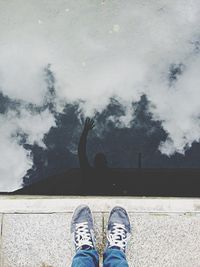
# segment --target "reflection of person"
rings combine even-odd
[[[94,167],[91,166],[88,160],[87,155],[86,149],[87,143],[87,138],[89,131],[93,129],[95,125],[93,119],[87,118],[84,125],[83,131],[81,135],[78,147],[78,152],[80,167],[82,172],[83,182],[83,187],[84,185],[86,191],[89,192],[95,192],[96,189],[97,191],[97,184],[101,180],[101,184],[102,186],[103,180],[101,179],[105,178],[107,170],[107,163],[106,156],[102,153],[98,153],[95,155],[94,162]],[[94,178],[95,180],[95,189],[94,186]]]
[[[72,267],[84,266],[83,267],[99,267],[99,257],[95,245],[94,228],[92,215],[90,210],[88,206],[79,206],[75,211],[72,219],[71,226],[71,232],[76,251],[76,254],[73,259]],[[112,209],[109,217],[107,231],[107,242],[105,251],[103,257],[103,267],[129,267],[126,259],[126,254],[127,243],[130,238],[131,234],[131,228],[129,218],[126,210],[120,207],[116,207]]]
[[[82,168],[89,168],[91,167],[88,161],[86,150],[87,136],[89,131],[93,129],[95,125],[93,119],[87,118],[85,122],[84,128],[79,142],[78,151],[80,166]],[[94,162],[94,167],[98,169],[106,168],[107,166],[107,161],[105,155],[102,153],[98,153],[95,155]]]

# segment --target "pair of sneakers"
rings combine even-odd
[[[92,214],[90,208],[84,205],[78,207],[75,211],[72,218],[71,227],[71,231],[73,242],[74,242],[76,251],[83,250],[96,249],[95,245],[95,241],[94,226]],[[116,206],[111,210],[108,222],[107,233],[107,241],[106,248],[112,249],[113,248],[121,250],[125,253],[127,247],[127,243],[131,235],[131,230],[130,221],[127,213],[125,209],[121,207]]]

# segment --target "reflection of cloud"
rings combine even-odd
[[[200,60],[197,47],[199,41],[200,5],[199,0],[189,1],[185,0],[165,1],[111,1],[93,2],[86,0],[68,1],[66,6],[65,0],[55,1],[22,1],[21,6],[16,2],[9,0],[0,4],[0,87],[3,93],[13,99],[24,101],[37,105],[43,105],[47,88],[42,70],[50,62],[56,77],[56,89],[57,103],[70,102],[77,100],[83,100],[82,108],[86,114],[93,114],[96,110],[101,111],[106,107],[109,102],[110,97],[116,97],[125,107],[126,114],[120,117],[123,125],[128,125],[132,117],[131,101],[138,101],[140,97],[144,92],[151,102],[150,109],[154,119],[162,121],[162,125],[168,134],[168,140],[160,145],[160,150],[164,153],[171,155],[176,151],[183,153],[185,148],[200,139],[200,130],[199,119],[200,107],[198,102],[199,96],[199,74]],[[36,116],[26,112],[15,120],[2,115],[2,120],[7,119],[10,126],[7,138],[20,126],[27,135],[28,143],[37,142],[42,146],[42,138],[54,122],[51,114],[47,111]],[[22,148],[16,142],[14,147],[21,149],[24,158],[27,165],[22,168],[24,172],[31,164],[30,158]],[[171,74],[172,66],[185,66],[180,72]],[[33,122],[34,126],[27,124],[28,120]],[[57,110],[63,108],[57,105]],[[37,120],[43,123],[37,124]],[[8,143],[10,139],[6,139]]]
[[[40,113],[36,114],[32,114],[27,111],[22,109],[19,115],[18,113],[13,111],[6,114],[0,116],[0,126],[1,124],[0,133],[1,136],[0,141],[0,172],[1,176],[0,191],[6,191],[13,190],[19,188],[22,182],[21,179],[25,175],[27,170],[32,167],[32,160],[29,151],[26,151],[20,143],[20,138],[17,134],[25,134],[26,142],[30,144],[37,144],[44,147],[43,138],[44,134],[49,131],[50,127],[54,125],[54,119],[52,115],[46,110]]]
[[[0,134],[1,132],[0,147],[1,151],[0,156],[0,174],[1,178],[0,185],[0,191],[11,191],[16,189],[19,188],[22,182],[22,178],[26,173],[27,170],[32,167],[32,161],[28,151],[27,151],[21,146],[17,143],[17,141],[9,136],[12,134],[13,126],[8,122],[1,116],[0,118],[1,126],[3,122],[4,127],[5,127],[3,132],[3,127],[1,127],[1,129]]]

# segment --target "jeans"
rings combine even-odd
[[[72,266],[70,267],[99,267],[99,258],[98,254],[96,250],[78,250],[76,254],[73,259]],[[127,263],[125,255],[121,250],[112,248],[113,249],[106,249],[103,256],[103,266],[106,267],[128,267],[128,263]]]

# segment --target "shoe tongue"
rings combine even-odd
[[[117,249],[120,250],[120,247],[116,246],[112,246],[111,248],[113,249]]]
[[[93,248],[91,246],[87,245],[83,245],[81,248],[81,250],[92,250]]]
[[[119,250],[123,252],[125,252],[121,247],[115,246],[113,246],[109,248],[114,249],[115,249]]]

